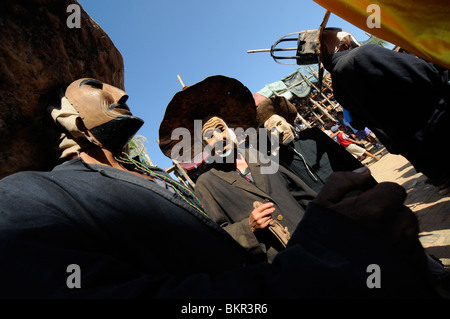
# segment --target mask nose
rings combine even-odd
[[[119,104],[125,104],[128,99],[128,94],[124,91],[116,87],[106,84],[103,85],[103,90],[104,90],[111,94],[114,100]]]
[[[277,130],[279,136],[283,136],[284,132],[284,130],[282,126],[276,126],[276,130]]]
[[[219,141],[223,140],[223,132],[216,130],[214,130],[213,135],[213,137],[217,140],[215,141]]]
[[[121,104],[125,104],[129,97],[125,92],[123,92],[124,94],[118,99],[118,103]]]

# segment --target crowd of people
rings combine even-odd
[[[317,127],[295,133],[293,126],[297,111],[287,99],[276,97],[268,99],[257,107],[249,90],[236,79],[215,75],[176,93],[168,105],[159,129],[159,144],[163,153],[170,157],[179,141],[172,138],[172,131],[180,126],[190,130],[193,142],[187,153],[192,153],[200,142],[200,149],[210,149],[215,160],[208,163],[208,169],[200,175],[193,190],[158,168],[144,165],[127,153],[127,144],[144,122],[133,115],[126,103],[128,96],[124,91],[95,79],[77,79],[67,87],[59,105],[53,108],[51,115],[62,135],[58,145],[61,163],[49,172],[19,172],[0,180],[0,298],[155,298],[185,299],[222,298],[238,299],[247,298],[439,298],[436,282],[446,271],[426,253],[418,238],[418,222],[412,211],[404,205],[406,190],[394,183],[376,183],[367,167],[361,164],[360,153],[337,144]],[[358,103],[351,102],[340,83],[342,77],[365,77],[355,69],[346,70],[346,60],[353,67],[359,58],[367,63],[382,56],[399,55],[395,52],[361,47],[328,56],[326,62],[337,88],[337,98],[342,97],[355,119],[383,136],[393,146],[398,146],[398,136],[382,121],[371,122]],[[262,150],[237,141],[233,129],[250,127],[266,130],[270,139],[277,138],[279,149]],[[436,182],[448,182],[448,169],[440,171],[439,180],[434,179],[439,166],[430,167],[409,151],[412,161]],[[422,142],[425,149],[433,136],[442,129],[438,121],[424,133]],[[267,156],[275,151],[279,161],[277,169],[267,174]],[[413,67],[401,57],[394,56],[384,61],[398,60],[396,67]],[[354,143],[334,126],[338,140]],[[201,134],[195,131],[193,120],[202,120]],[[381,68],[372,65],[362,70]]]
[[[330,127],[327,125],[318,125],[319,128],[337,143],[343,147],[356,158],[361,162],[368,156],[372,158],[377,161],[380,159],[380,156],[376,156],[368,151],[361,138],[356,137],[354,133],[350,135],[345,132],[345,127],[336,123]],[[380,147],[379,143],[376,143],[375,147],[378,148]],[[365,138],[367,138],[367,134]]]

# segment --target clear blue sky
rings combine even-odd
[[[309,29],[318,29],[326,10],[311,0],[284,0],[278,1],[256,0],[192,0],[188,1],[176,0],[159,1],[149,0],[78,0],[85,11],[104,29],[123,56],[125,68],[125,87],[129,97],[128,104],[134,114],[146,122],[138,133],[148,139],[146,146],[153,163],[163,168],[171,166],[173,162],[162,154],[157,144],[159,126],[167,105],[175,93],[181,90],[181,84],[176,80],[179,74],[185,85],[191,85],[209,76],[219,74],[238,79],[254,93],[260,90],[267,84],[277,81],[295,71],[296,65],[281,65],[274,62],[269,53],[258,53],[248,54],[247,50],[269,48],[277,40],[286,34]],[[369,37],[361,30],[332,14],[327,26],[332,27],[340,27],[351,33],[359,40],[365,40]]]

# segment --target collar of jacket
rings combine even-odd
[[[268,199],[273,201],[270,197],[268,193],[268,179],[267,175],[261,174],[260,163],[247,163],[255,183],[254,184],[249,182],[239,175],[236,171],[236,166],[233,170],[228,169],[222,170],[220,164],[216,165],[210,170],[212,174],[234,186]]]

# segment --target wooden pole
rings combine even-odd
[[[333,110],[337,108],[339,106],[335,104],[335,103],[328,99],[329,98],[322,93],[324,92],[320,92],[320,95],[326,99],[330,104],[331,105]],[[318,76],[314,69],[310,67],[310,68],[316,78]],[[309,83],[319,92],[318,88],[311,82],[308,80]],[[327,87],[332,92],[333,92],[332,88],[329,87],[328,84],[323,81],[322,81]]]
[[[316,117],[316,118],[320,123],[324,125],[325,124],[317,114],[313,111],[310,112]]]
[[[300,113],[297,113],[297,115],[300,119],[302,123],[303,124],[307,126],[305,127],[311,128],[311,125],[304,119]]]
[[[312,72],[314,76],[318,78],[318,75],[310,65],[309,67]],[[323,82],[327,87],[327,88],[333,92],[333,90],[324,80]]]
[[[174,164],[178,170],[183,176],[186,181],[190,184],[192,188],[195,188],[195,184],[188,175],[183,167],[181,167],[181,165],[177,163],[174,163]]]
[[[325,108],[321,106],[318,102],[315,101],[311,98],[309,98],[309,101],[321,111],[321,113],[322,113],[326,116],[333,121],[336,121],[326,110]]]
[[[272,50],[270,49],[259,49],[255,50],[248,50],[247,53],[256,53],[265,52],[269,52]]]
[[[329,98],[325,96],[312,82],[307,79],[308,83],[317,90],[318,94],[319,94],[329,102],[331,106],[332,105],[335,108],[336,107],[333,102],[328,99]]]
[[[301,83],[305,82],[306,79],[310,80],[308,79],[312,77],[315,75],[311,75],[311,76],[305,79],[305,78],[299,82],[295,84],[280,92],[277,94],[282,94],[291,89],[295,87],[296,86],[300,85]],[[301,73],[300,70],[299,72]]]
[[[178,80],[181,84],[183,89],[184,87],[185,89],[185,86],[180,76],[181,75],[177,75]]]
[[[167,174],[168,173],[172,173],[173,172],[177,178],[187,186],[192,188],[192,190],[195,186],[195,184],[190,178],[187,174],[183,167],[177,163],[173,161],[174,166],[173,164],[170,168],[166,169]]]

